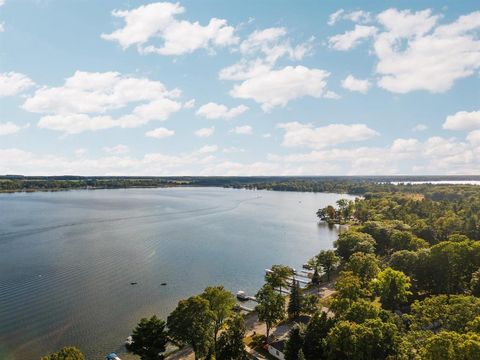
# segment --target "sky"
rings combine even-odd
[[[477,1],[272,1],[249,0],[156,2],[135,0],[0,0],[0,174],[47,175],[305,175],[480,174],[480,7]]]

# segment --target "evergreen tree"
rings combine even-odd
[[[302,309],[303,301],[303,294],[301,288],[300,290],[299,282],[294,280],[292,286],[289,300],[288,309],[287,308],[289,317],[293,319],[298,317],[300,314]]]
[[[304,329],[300,325],[296,324],[297,325],[293,326],[289,333],[287,342],[286,342],[284,351],[285,355],[285,360],[298,360],[298,354],[302,349],[304,341]]]
[[[150,319],[142,318],[140,322],[133,331],[132,337],[133,343],[127,346],[127,350],[137,355],[139,355],[142,360],[161,360],[165,357],[161,353],[165,352],[165,348],[167,341],[167,337],[165,329],[165,322],[154,315]]]

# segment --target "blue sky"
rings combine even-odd
[[[480,10],[476,1],[343,1],[184,1],[178,2],[118,1],[0,0],[0,173],[35,175],[69,174],[90,175],[356,175],[379,174],[480,174],[480,38]]]

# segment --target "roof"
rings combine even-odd
[[[283,352],[285,346],[286,340],[284,339],[280,340],[277,340],[269,344],[272,347],[281,352]]]

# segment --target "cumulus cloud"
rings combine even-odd
[[[243,125],[245,126],[238,126],[231,130],[232,133],[243,135],[250,135],[253,133],[253,129],[252,127],[248,125]]]
[[[474,111],[470,112],[464,111],[460,111],[456,113],[447,117],[442,127],[449,130],[466,130],[476,128],[480,128],[480,111]]]
[[[345,33],[337,35],[330,37],[328,41],[331,48],[342,51],[346,51],[351,49],[355,47],[360,44],[362,40],[369,38],[374,36],[377,31],[377,28],[373,26],[355,25],[354,30],[350,31],[346,31]]]
[[[19,173],[27,175],[49,175],[68,174],[89,175],[94,174],[111,176],[116,175],[120,176],[137,175],[153,176],[184,175],[198,174],[216,158],[211,154],[219,149],[214,146],[208,146],[189,152],[172,155],[163,153],[147,153],[140,157],[132,157],[127,154],[110,154],[96,158],[90,158],[82,156],[70,158],[65,156],[46,154],[42,155],[15,148],[0,149],[0,167],[4,173]]]
[[[342,87],[348,90],[363,93],[361,94],[366,94],[368,91],[371,85],[371,83],[367,80],[358,79],[351,75],[349,75],[343,80],[342,81]]]
[[[241,105],[229,109],[228,107],[222,104],[218,104],[213,102],[211,102],[201,106],[197,111],[196,115],[204,117],[208,119],[230,119],[239,116],[245,112],[249,109],[246,105]]]
[[[30,78],[25,75],[21,73],[11,72],[6,73],[0,73],[0,97],[5,96],[13,96],[21,93],[35,85],[35,84]]]
[[[418,124],[412,128],[412,131],[416,132],[420,132],[424,131],[428,129],[428,128],[429,127],[424,124]]]
[[[316,128],[311,124],[305,124],[297,122],[281,123],[277,127],[284,129],[283,145],[289,147],[294,147],[301,146],[319,149],[326,147],[343,143],[363,141],[379,135],[376,131],[371,129],[364,124],[354,124],[350,125],[340,124],[332,124],[325,126]]]
[[[86,131],[93,131],[115,127],[127,128],[140,126],[154,120],[163,121],[182,108],[182,104],[175,99],[181,94],[178,89],[168,90],[161,82],[129,76],[123,76],[119,73],[115,72],[95,73],[78,71],[71,77],[66,79],[64,86],[54,87],[41,87],[25,100],[22,108],[30,112],[44,114],[37,125],[41,128],[54,130],[69,134],[76,134]],[[130,113],[114,118],[111,112],[134,105]]]
[[[178,3],[158,2],[140,6],[131,10],[114,10],[112,15],[125,21],[125,26],[109,34],[102,34],[101,37],[105,40],[118,42],[124,50],[135,44],[140,53],[155,53],[163,55],[180,55],[193,52],[199,49],[209,49],[236,44],[239,40],[235,35],[235,28],[228,25],[226,20],[215,18],[210,19],[209,23],[204,26],[197,22],[190,22],[186,20],[177,20],[177,16],[185,12],[185,8]],[[160,44],[155,43],[160,40]]]
[[[461,16],[451,23],[439,24],[442,15],[435,14],[429,9],[419,11],[405,10],[399,10],[392,8],[379,13],[376,17],[377,27],[356,25],[354,30],[334,36],[329,39],[330,46],[338,50],[349,50],[356,46],[361,40],[371,36],[374,40],[374,53],[378,59],[375,72],[379,75],[378,86],[392,92],[399,93],[406,93],[417,90],[424,90],[434,93],[444,92],[451,88],[456,80],[470,76],[480,69],[480,41],[477,35],[480,28],[480,11],[475,11]]]
[[[158,138],[164,138],[172,136],[176,133],[172,130],[167,129],[163,127],[160,127],[146,132],[145,135],[145,136],[149,137]]]
[[[282,27],[272,27],[252,32],[240,45],[238,51],[242,56],[241,60],[234,64],[220,70],[219,77],[222,80],[244,80],[255,77],[263,73],[269,72],[275,65],[278,60],[285,57],[294,61],[302,60],[305,56],[311,52],[314,38],[313,37],[304,42],[294,45],[287,36],[287,30]]]
[[[230,93],[234,98],[251,99],[259,103],[264,111],[269,111],[275,107],[280,106],[285,106],[290,101],[303,96],[311,96],[316,98],[320,98],[324,95],[326,84],[326,80],[330,74],[324,70],[316,69],[312,69],[302,66],[287,66],[280,70],[271,70],[258,76],[246,80],[240,84],[234,86]]]
[[[24,126],[20,126],[12,122],[0,122],[0,136],[4,135],[8,135],[17,133],[23,129],[28,128],[30,124],[28,124]]]
[[[200,137],[208,137],[212,135],[213,135],[215,129],[212,125],[212,127],[205,128],[201,128],[197,130],[194,132],[195,136]]]
[[[328,21],[328,25],[331,26],[335,25],[338,21],[343,20],[348,20],[357,23],[366,23],[371,21],[371,17],[370,13],[362,10],[358,10],[350,12],[346,12],[344,9],[340,9],[330,15]]]

